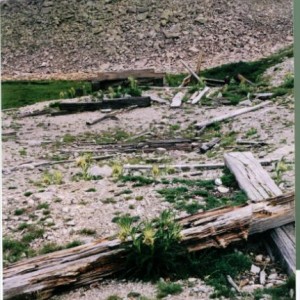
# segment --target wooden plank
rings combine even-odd
[[[117,109],[126,108],[132,106],[143,107],[147,107],[151,106],[151,98],[149,97],[131,97],[129,98],[121,98],[108,100],[104,100],[100,102],[84,102],[66,103],[62,102],[58,104],[59,109],[63,111],[66,111],[71,113],[75,112],[88,111],[95,111],[101,109]]]
[[[229,153],[224,155],[225,164],[235,176],[240,188],[246,193],[250,200],[259,203],[265,199],[275,196],[283,196],[282,192],[266,171],[262,167],[259,163],[253,156],[251,152],[245,152],[241,153],[237,152]],[[275,249],[274,255],[278,257],[286,269],[289,274],[293,274],[296,269],[296,262],[295,233],[292,229],[293,225],[273,229],[268,236],[269,246],[271,245],[274,247],[267,247],[270,249]],[[277,223],[279,226],[284,225],[287,219],[293,219],[295,212],[291,211],[289,216],[282,216],[280,220],[278,218]],[[260,226],[268,226],[262,223],[257,227],[253,224],[252,229],[252,233],[257,233]],[[273,222],[270,218],[266,223]]]
[[[243,108],[238,110],[236,110],[227,114],[212,118],[212,119],[198,123],[196,124],[196,128],[199,129],[200,129],[203,127],[211,125],[211,124],[235,117],[249,112],[257,110],[268,105],[272,103],[271,101],[267,101],[265,102],[264,102],[255,106]]]
[[[185,96],[185,93],[180,91],[181,92],[179,92],[174,96],[170,105],[171,108],[177,108],[181,106],[183,97]]]
[[[278,257],[281,262],[284,266],[290,276],[295,273],[296,267],[296,259],[295,261],[296,253],[295,232],[295,228],[294,224],[290,224],[274,229],[269,233],[269,237],[267,237],[268,243],[273,246],[271,251],[274,252],[275,257]]]
[[[209,87],[205,87],[192,101],[192,104],[197,104],[201,99],[210,89]]]
[[[271,178],[268,173],[264,170],[260,164],[253,156],[251,152],[232,152],[224,154],[224,159],[226,165],[235,176],[238,183],[241,189],[245,191],[249,199],[255,202],[260,201],[269,197],[282,195],[282,192]]]

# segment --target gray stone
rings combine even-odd
[[[216,178],[214,182],[215,182],[215,185],[220,186],[222,185],[222,181],[221,178]]]
[[[263,256],[264,255],[260,254],[255,257],[255,261],[260,262],[264,261],[263,260]]]
[[[89,168],[87,172],[89,176],[96,177],[100,177],[98,176],[105,177],[110,177],[112,174],[112,168],[106,165],[102,167],[100,167],[96,165],[94,165]]]
[[[217,189],[220,193],[224,193],[224,194],[229,192],[229,188],[222,186],[218,186]]]
[[[272,273],[274,274],[270,274],[268,277],[268,280],[276,280],[278,278],[278,274],[276,273]]]
[[[251,267],[250,272],[256,274],[258,274],[260,271],[260,267],[257,266],[252,264]]]
[[[161,147],[162,148],[157,148],[156,151],[158,154],[164,154],[168,151],[166,149]]]

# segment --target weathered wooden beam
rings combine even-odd
[[[184,98],[185,94],[184,92],[178,92],[173,98],[170,105],[171,108],[177,108],[181,106],[183,98]]]
[[[203,127],[208,126],[217,122],[218,122],[232,118],[249,112],[257,110],[268,105],[272,103],[271,101],[268,101],[264,102],[255,106],[249,107],[244,108],[236,110],[227,114],[212,118],[212,119],[198,123],[196,124],[196,128],[199,129],[200,129]]]
[[[34,300],[37,295],[41,299],[47,299],[58,292],[63,288],[75,288],[93,283],[109,276],[114,275],[123,270],[126,254],[122,243],[116,239],[110,241],[106,239],[97,241],[77,247],[56,252],[18,262],[5,268],[3,274],[4,299],[12,299],[16,297],[27,296]],[[218,248],[224,248],[236,241],[246,240],[250,234],[265,231],[278,226],[276,221],[290,223],[294,208],[294,193],[268,199],[259,203],[234,207],[224,207],[176,219],[183,226],[181,243],[191,252],[213,247]]]
[[[151,106],[151,98],[149,97],[131,97],[129,98],[121,98],[108,100],[104,100],[100,102],[86,102],[78,103],[80,102],[72,103],[62,102],[58,104],[59,109],[63,111],[67,111],[71,113],[77,112],[88,111],[95,111],[101,109],[117,109],[126,108],[132,106],[143,107],[147,107]]]

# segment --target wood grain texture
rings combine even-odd
[[[249,199],[255,202],[271,197],[276,196],[282,195],[282,192],[273,180],[269,175],[262,167],[258,161],[256,160],[251,152],[233,152],[224,154],[224,159],[226,165],[234,175],[240,187],[247,195]]]

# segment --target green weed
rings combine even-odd
[[[157,286],[158,292],[156,297],[160,299],[166,297],[169,295],[175,295],[180,294],[183,290],[182,286],[180,284],[169,282],[160,281]]]

